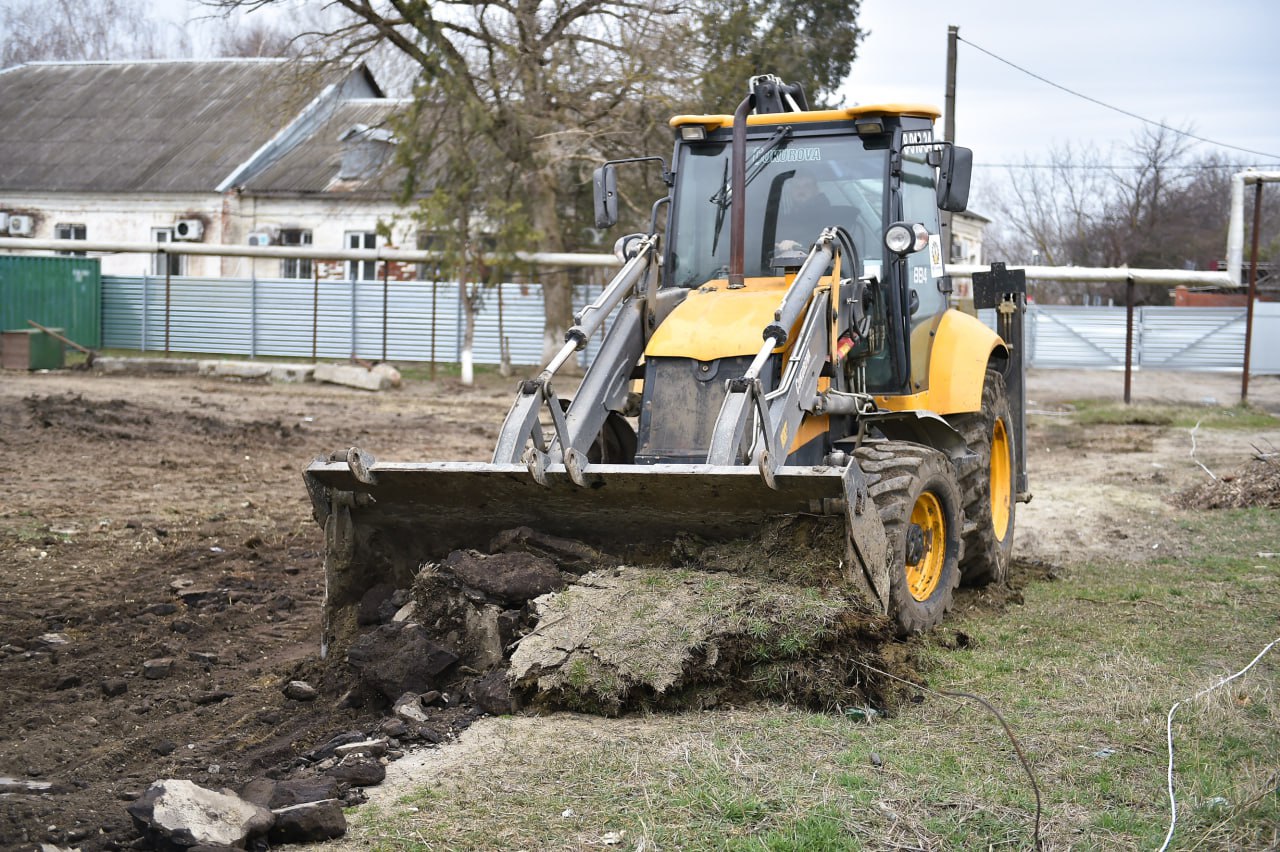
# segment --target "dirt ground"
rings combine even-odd
[[[516,380],[486,376],[472,389],[444,380],[374,395],[333,386],[252,383],[197,377],[129,378],[62,372],[0,376],[0,674],[0,848],[35,848],[43,842],[88,850],[127,847],[136,837],[124,807],[158,777],[188,778],[211,787],[231,786],[282,766],[340,732],[375,725],[382,713],[341,702],[338,685],[322,683],[316,662],[323,590],[322,541],[301,481],[302,468],[314,456],[358,444],[382,458],[409,460],[484,459],[492,447]],[[1065,553],[1131,558],[1179,548],[1178,534],[1159,522],[1167,496],[1205,476],[1201,467],[1230,469],[1244,461],[1257,434],[1220,429],[1201,437],[1192,459],[1189,430],[1143,430],[1121,426],[1100,428],[1086,444],[1058,437],[1053,425],[1062,401],[1086,397],[1120,398],[1120,374],[1059,372],[1033,374],[1029,393],[1035,416],[1029,443],[1035,500],[1018,517],[1018,553],[1051,564]],[[1239,378],[1145,373],[1135,377],[1135,398],[1228,405],[1238,399]],[[1280,414],[1280,379],[1257,378],[1250,392],[1254,404]],[[315,702],[290,701],[281,687],[299,677],[322,687]],[[965,593],[958,606],[983,606],[982,595]]]

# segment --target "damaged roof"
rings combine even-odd
[[[106,192],[215,192],[238,186],[260,170],[262,162],[306,141],[309,134],[341,100],[384,96],[367,67],[337,71],[317,65],[281,59],[226,59],[109,62],[32,63],[0,71],[0,190]]]
[[[250,194],[373,193],[384,195],[394,191],[403,176],[403,171],[394,165],[395,138],[390,126],[391,119],[398,111],[407,107],[410,101],[383,99],[349,100],[334,104],[314,130],[299,144],[262,164],[242,184],[243,191]]]

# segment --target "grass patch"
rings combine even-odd
[[[1201,428],[1220,429],[1262,429],[1275,428],[1280,422],[1276,417],[1261,409],[1246,405],[1226,407],[1147,404],[1125,404],[1107,400],[1077,400],[1072,403],[1073,410],[1072,421],[1080,426],[1101,425],[1130,425],[1169,426],[1179,428],[1192,428],[1199,424]]]
[[[1031,848],[1035,801],[1027,777],[997,722],[979,706],[923,691],[896,716],[865,721],[763,705],[738,710],[609,720],[568,715],[483,721],[478,728],[495,734],[493,749],[423,784],[400,803],[351,811],[352,835],[380,849],[598,848],[621,837],[613,848],[720,850]],[[1280,562],[1254,557],[1280,541],[1280,513],[1258,510],[1179,514],[1177,523],[1197,536],[1192,555],[1140,564],[1076,564],[1060,579],[1023,588],[1024,603],[1001,614],[954,618],[949,624],[972,639],[965,650],[948,650],[932,638],[919,643],[931,687],[982,694],[1002,710],[1034,767],[1045,803],[1041,834],[1047,849],[1156,849],[1167,831],[1165,715],[1175,701],[1187,701],[1175,717],[1176,779],[1180,816],[1173,849],[1270,848],[1280,821],[1276,773],[1280,760],[1280,653],[1266,658],[1231,686],[1194,702],[1191,695],[1244,666],[1278,631],[1274,602],[1280,597]]]

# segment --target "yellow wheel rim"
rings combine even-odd
[[[905,572],[908,589],[915,600],[922,602],[927,601],[937,589],[946,560],[946,522],[940,502],[934,494],[925,491],[918,498],[911,512],[911,524],[920,528],[923,540],[923,552],[918,561],[906,564]]]
[[[1011,446],[1003,420],[996,420],[993,433],[990,460],[990,479],[991,515],[996,540],[1003,541],[1008,531],[1012,512]]]

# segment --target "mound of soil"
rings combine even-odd
[[[1253,459],[1233,473],[1185,490],[1175,496],[1174,501],[1180,508],[1195,509],[1262,508],[1280,508],[1280,458],[1270,456]]]

